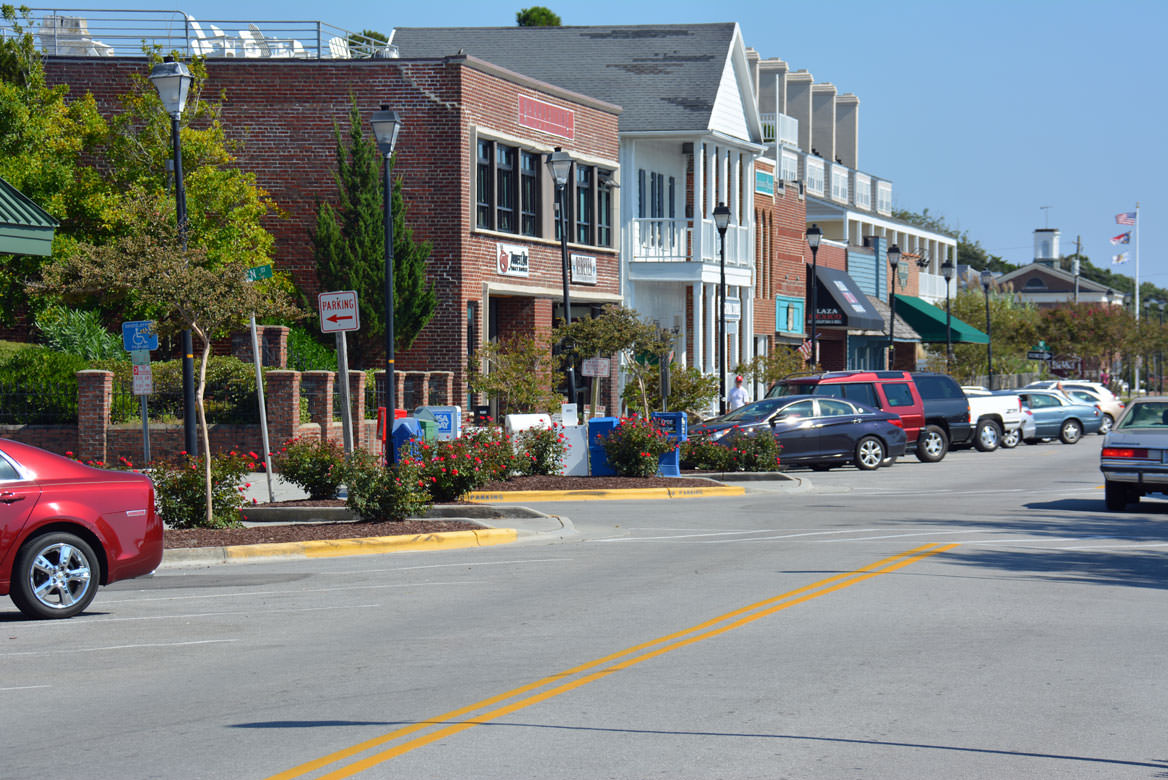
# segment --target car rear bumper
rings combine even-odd
[[[1152,470],[1140,468],[1128,468],[1103,465],[1101,469],[1106,481],[1153,486],[1160,488],[1168,488],[1168,470]]]

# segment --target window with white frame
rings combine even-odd
[[[872,193],[871,178],[867,175],[856,172],[854,176],[853,197],[854,203],[858,208],[871,209],[872,203]]]
[[[780,178],[784,181],[797,181],[799,168],[799,155],[793,151],[783,150],[781,154],[781,159]]]
[[[834,200],[847,203],[848,199],[848,169],[843,166],[837,165],[832,165],[831,172],[831,195]]]
[[[886,214],[890,214],[892,210],[892,186],[890,182],[881,181],[877,183],[876,192],[877,201],[876,206],[878,212]]]
[[[825,176],[824,161],[821,159],[809,155],[805,157],[805,170],[806,190],[812,194],[821,196],[824,194]]]

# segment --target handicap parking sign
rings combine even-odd
[[[122,327],[123,343],[125,351],[146,350],[158,350],[158,336],[153,330],[154,321],[135,321],[133,322],[123,322]]]

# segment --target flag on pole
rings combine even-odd
[[[800,353],[804,360],[809,360],[812,352],[812,346],[810,340],[805,340],[798,348],[798,352]]]
[[[1116,215],[1115,218],[1117,224],[1124,225],[1135,225],[1136,223],[1137,212],[1125,212]]]
[[[1130,243],[1131,231],[1128,231],[1112,237],[1110,240],[1113,245],[1126,244]]]
[[[1121,264],[1127,262],[1128,258],[1128,252],[1122,252],[1112,257],[1112,264]]]

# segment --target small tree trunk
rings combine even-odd
[[[209,439],[209,432],[206,420],[204,398],[207,364],[210,356],[211,346],[210,340],[201,330],[194,328],[203,343],[202,358],[196,390],[196,405],[202,440],[204,459],[205,493],[205,515],[207,527],[211,527],[213,523],[211,454]]]

